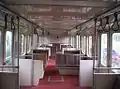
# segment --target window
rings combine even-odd
[[[2,63],[2,49],[3,51],[2,46],[2,32],[0,30],[0,63]]]
[[[81,45],[82,49],[81,47],[83,54],[85,54],[85,46],[84,48],[85,44],[85,41],[84,37],[86,36],[82,36],[81,40],[83,41],[81,41],[82,47]]]
[[[27,36],[25,36],[24,41],[25,46],[23,47],[25,48],[24,51],[26,54],[27,52]]]
[[[73,48],[74,46],[74,37],[72,35],[71,40],[71,44]]]
[[[70,37],[70,45],[72,45],[72,37]]]
[[[79,36],[77,34],[76,39],[76,48],[79,48]]]
[[[21,54],[24,54],[25,52],[25,38],[23,34],[21,34]]]
[[[87,55],[89,55],[89,36],[87,36]]]
[[[80,35],[79,36],[79,42],[78,40],[79,44],[78,42],[79,46],[79,49],[82,49],[80,48],[81,44]]]
[[[5,39],[6,47],[6,52],[5,55],[6,53],[5,59],[6,57],[5,61],[8,65],[10,62],[10,60],[12,56],[12,32],[8,31],[6,33],[6,41]]]
[[[32,44],[32,40],[30,35],[29,37],[29,51],[31,51]]]
[[[89,45],[88,43],[89,47],[89,52],[88,52],[91,57],[92,55],[92,36],[89,36]]]
[[[84,36],[83,39],[83,52],[85,55],[86,51],[86,36]]]
[[[120,33],[114,33],[112,36],[112,67],[120,67],[120,46],[119,48],[120,44]]]
[[[107,66],[107,34],[102,34],[101,37],[101,64],[104,64],[102,65]]]
[[[27,53],[29,53],[31,49],[31,36],[29,36],[31,35],[27,36]]]
[[[74,48],[74,36],[72,36],[72,45]]]
[[[29,48],[30,42],[29,38],[30,38],[28,34],[27,38],[26,42],[27,40],[27,46],[26,44],[27,48],[27,54],[29,52]]]

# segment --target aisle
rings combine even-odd
[[[44,79],[40,80],[40,82],[38,86],[34,88],[31,89],[76,89],[78,86],[78,76],[60,76],[58,69],[57,70],[55,60],[51,59],[48,61],[48,62],[47,66],[45,70],[45,74]]]

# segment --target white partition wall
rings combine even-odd
[[[93,60],[80,60],[80,67],[79,70],[80,68],[79,75],[80,80],[79,78],[80,82],[80,86],[83,87],[92,87],[92,85],[93,79],[92,81],[93,77]]]
[[[33,74],[34,72],[33,77],[34,75],[33,79],[33,83],[36,87],[37,84],[38,86],[39,80],[43,78],[44,74],[43,61],[41,60],[34,60],[34,70]]]
[[[19,63],[20,69],[20,86],[30,86],[35,85],[35,86],[39,83],[39,79],[42,79],[44,74],[43,65],[43,61],[39,60],[25,59],[20,59],[20,65]]]
[[[20,62],[19,66],[20,64],[20,85],[23,86],[31,86],[32,85],[31,82],[32,84],[31,79],[32,73],[31,75],[32,65],[32,59],[20,59],[19,64]]]

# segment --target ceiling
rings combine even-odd
[[[36,23],[42,27],[53,35],[61,35],[71,30],[78,24],[82,23],[91,18],[95,15],[101,12],[106,9],[108,9],[111,4],[113,5],[115,4],[114,0],[80,0],[43,0],[17,0],[17,3],[16,0],[4,0],[6,4],[7,4],[11,7],[16,7],[14,8],[20,9],[19,12],[20,14],[25,16],[30,20]]]

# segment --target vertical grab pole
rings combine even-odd
[[[82,54],[82,36],[79,37],[80,49],[80,54],[79,58],[80,56],[79,64],[79,85],[81,88],[81,84],[80,83],[81,83],[80,79],[81,81],[81,72],[80,68],[81,64],[80,66]],[[81,31],[81,26],[80,29]],[[80,33],[79,34],[80,36]]]
[[[12,15],[11,20],[11,24],[12,36],[12,66],[14,66],[14,43],[15,39],[14,41],[14,34],[15,36],[14,31],[15,29],[14,24],[14,20],[13,22],[14,18]],[[15,68],[12,68],[13,73],[15,70]]]
[[[18,68],[18,84],[19,86],[19,27],[20,21],[19,23],[20,20],[18,16],[17,17],[17,22],[18,34],[18,56],[17,54],[18,58],[17,62]],[[20,86],[19,87],[18,85],[18,89],[20,89]]]
[[[81,45],[82,47],[81,40],[81,35],[79,39],[80,45],[80,53],[79,58],[80,56],[79,64],[79,85],[81,88],[81,83],[80,85],[81,81],[80,80],[81,80],[81,76],[80,65],[81,67],[80,63],[81,63],[82,52]]]
[[[32,50],[32,62],[31,75],[31,86],[34,86],[34,55],[35,57],[34,50],[34,45],[33,43]],[[35,29],[33,25],[32,24],[33,28],[32,33],[33,34],[33,38],[32,38],[34,41],[34,33]]]
[[[96,53],[96,41],[95,43],[96,39],[96,25],[97,19],[94,19],[94,36],[93,41],[94,39],[94,45],[93,43],[94,47],[94,53],[93,58],[94,56],[93,61],[93,88],[91,89],[95,89],[95,80],[94,71],[95,73],[94,69],[95,65]]]

